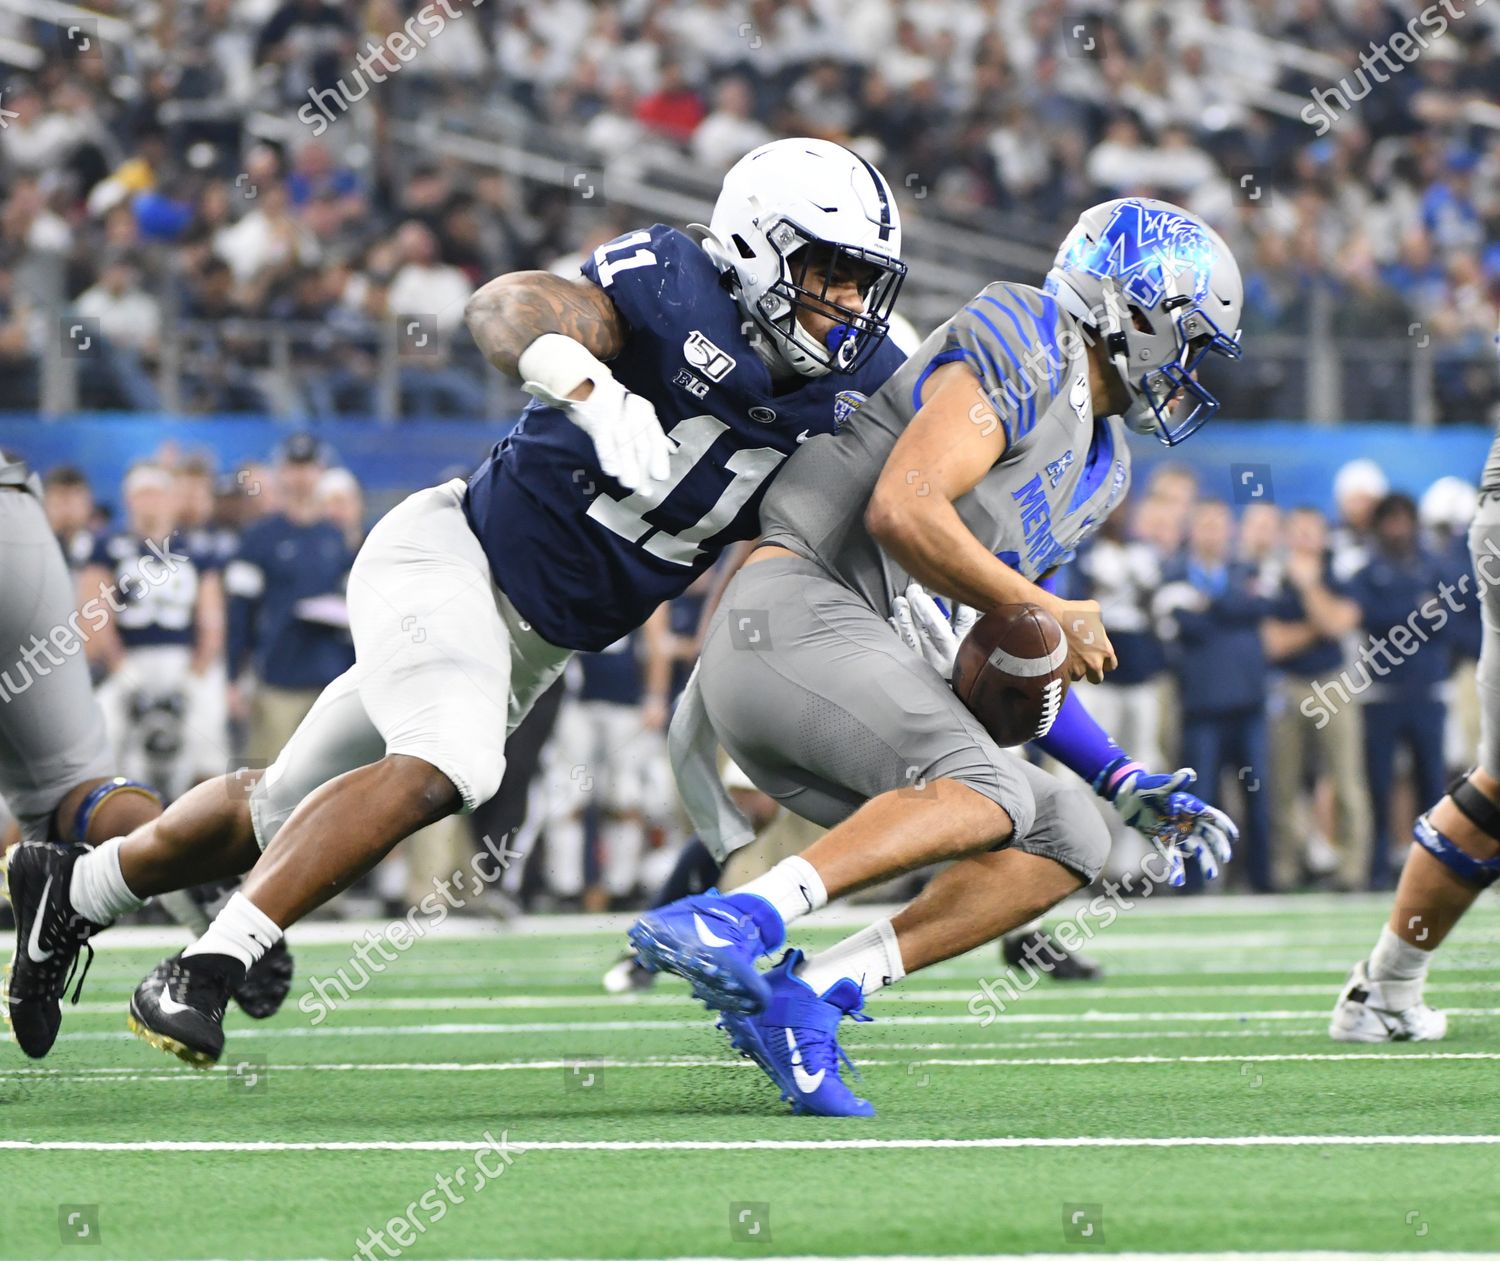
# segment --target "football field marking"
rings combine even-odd
[[[1122,1137],[1118,1136],[846,1139],[648,1140],[505,1140],[506,1149],[517,1151],[669,1152],[674,1151],[828,1151],[1141,1148],[1214,1148],[1396,1146],[1500,1146],[1500,1134],[1272,1135]],[[468,1152],[493,1150],[490,1142],[466,1140],[329,1140],[325,1141],[231,1140],[0,1140],[0,1150],[144,1153],[417,1152]]]
[[[967,1068],[1056,1068],[1106,1066],[1164,1066],[1263,1063],[1358,1061],[1500,1061],[1500,1052],[1330,1052],[1163,1056],[981,1057],[947,1058],[931,1056],[894,1059],[855,1056],[857,1067],[903,1067],[910,1065]],[[749,1070],[757,1066],[742,1058],[689,1056],[618,1058],[606,1056],[576,1056],[572,1058],[477,1062],[435,1062],[255,1064],[257,1073],[486,1073],[571,1070],[580,1066],[603,1069],[675,1070],[708,1068]],[[102,1067],[70,1069],[18,1069],[0,1073],[0,1081],[11,1078],[71,1084],[114,1084],[126,1082],[173,1083],[214,1083],[223,1075],[188,1069],[153,1072],[130,1068]],[[234,1069],[232,1056],[224,1067]]]
[[[234,1029],[231,1035],[235,1041],[285,1038],[495,1035],[600,1032],[628,1032],[689,1030],[703,1027],[694,1020],[635,1020],[475,1023],[450,1022],[416,1025],[368,1025]],[[1064,1013],[1005,1012],[995,1018],[1002,1025],[1071,1024],[1172,1024],[1286,1022],[1328,1018],[1326,1008],[1309,1010],[1247,1010],[1214,1012],[1106,1012],[1094,1010]],[[893,1015],[880,1017],[886,1027],[951,1026],[988,1027],[974,1014],[946,1015]],[[101,1031],[62,1033],[58,1042],[113,1041],[129,1036],[127,1032]],[[1459,1017],[1492,1017],[1500,1015],[1500,1008],[1449,1008],[1447,1014]]]

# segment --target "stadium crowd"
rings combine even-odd
[[[1446,0],[1413,58],[1358,69],[1359,57],[1415,22],[1409,7],[1369,0],[1127,0],[1123,3],[993,0],[567,0],[542,6],[487,0],[94,0],[93,10],[130,24],[132,39],[113,42],[37,18],[0,14],[0,36],[41,46],[41,65],[0,79],[0,409],[38,405],[47,338],[66,337],[85,406],[363,416],[376,411],[382,348],[396,327],[396,384],[404,414],[481,416],[498,388],[459,326],[464,296],[487,276],[522,267],[575,266],[579,252],[628,225],[580,207],[567,191],[437,155],[397,135],[396,122],[422,118],[490,139],[526,135],[582,162],[642,161],[663,153],[713,176],[753,145],[776,135],[815,134],[850,142],[884,167],[912,219],[946,219],[1042,242],[1086,204],[1117,193],[1160,193],[1204,214],[1230,237],[1247,271],[1246,333],[1303,336],[1318,318],[1349,345],[1398,338],[1435,346],[1438,418],[1483,420],[1499,398],[1488,351],[1500,270],[1500,129],[1476,123],[1500,79],[1500,9]],[[1348,415],[1402,417],[1406,395],[1380,374],[1391,355],[1381,350],[1346,367]],[[1287,415],[1289,359],[1268,358],[1233,397],[1239,415]],[[416,28],[433,36],[414,47],[371,83],[369,54]],[[1259,35],[1303,50],[1282,60]]]
[[[1081,685],[1086,705],[1132,754],[1152,766],[1196,766],[1202,794],[1237,817],[1243,837],[1227,883],[1257,891],[1390,887],[1418,804],[1438,796],[1449,773],[1470,765],[1478,741],[1472,677],[1479,644],[1479,595],[1465,541],[1476,489],[1444,477],[1416,501],[1389,490],[1380,467],[1357,459],[1337,472],[1333,520],[1313,508],[1250,502],[1239,509],[1203,493],[1189,466],[1160,465],[1063,576],[1068,596],[1098,599],[1121,665],[1100,686]],[[44,474],[46,512],[77,577],[79,605],[117,592],[124,609],[86,646],[121,769],[176,796],[196,781],[273,760],[324,686],[352,663],[343,593],[365,521],[359,484],[321,441],[296,433],[266,460],[218,475],[208,457],[167,447],[132,468],[119,489],[93,486],[79,467],[53,467]],[[694,661],[710,571],[696,588],[607,652],[581,655],[514,736],[501,795],[470,819],[450,819],[411,839],[346,906],[406,906],[493,837],[521,856],[475,906],[508,914],[519,900],[532,907],[597,910],[638,906],[688,838],[667,765],[664,725]],[[1116,869],[1129,870],[1141,841],[1099,804],[1116,829]],[[149,579],[149,553],[175,558],[167,580]]]

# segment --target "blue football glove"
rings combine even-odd
[[[1233,843],[1238,840],[1238,829],[1228,816],[1185,790],[1196,781],[1196,771],[1186,767],[1169,775],[1148,773],[1143,766],[1120,758],[1100,772],[1094,782],[1094,790],[1114,805],[1126,823],[1149,839],[1168,864],[1168,882],[1177,888],[1185,883],[1185,854],[1197,857],[1205,879],[1215,879],[1221,865],[1230,861]]]

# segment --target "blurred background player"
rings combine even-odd
[[[179,496],[171,473],[156,464],[142,463],[129,470],[123,485],[125,529],[100,537],[79,581],[79,606],[108,601],[108,592],[117,592],[122,607],[89,635],[88,660],[104,674],[98,694],[115,763],[126,775],[156,784],[169,801],[193,784],[195,761],[206,755],[225,767],[229,754],[226,728],[193,724],[204,716],[199,698],[223,653],[224,601],[218,556],[191,548],[178,526]]]
[[[568,668],[570,691],[563,703],[548,753],[547,882],[554,895],[592,912],[629,906],[639,885],[649,823],[660,823],[675,807],[665,736],[672,663],[668,608],[664,605],[637,631],[597,653],[580,654]],[[598,881],[586,888],[589,823],[597,838]]]

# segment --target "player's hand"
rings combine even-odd
[[[1150,774],[1139,764],[1115,763],[1100,773],[1095,782],[1095,791],[1113,803],[1125,822],[1150,840],[1168,863],[1168,884],[1181,887],[1185,880],[1185,856],[1196,856],[1206,879],[1215,879],[1221,866],[1231,860],[1232,846],[1238,839],[1238,828],[1225,813],[1211,806],[1187,790],[1196,780],[1196,771],[1185,767],[1171,774]]]
[[[527,382],[524,388],[539,399],[559,408],[591,438],[603,472],[631,491],[638,490],[650,482],[664,482],[670,474],[670,458],[675,446],[662,428],[653,405],[645,398],[629,391],[607,372],[600,373],[583,399],[559,399],[536,382]]]
[[[892,599],[890,623],[910,649],[925,660],[946,679],[951,677],[959,644],[972,628],[977,616],[975,609],[962,605],[956,606],[951,619],[945,615],[934,599],[920,584],[911,583],[903,594]]]
[[[1092,600],[1063,600],[1055,598],[1045,606],[1060,624],[1068,647],[1068,657],[1065,667],[1070,684],[1084,678],[1093,683],[1102,683],[1105,674],[1117,667],[1117,658],[1103,625],[1099,602]]]

